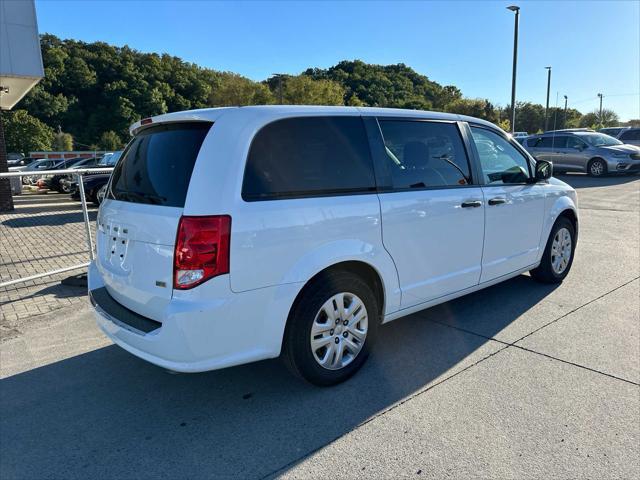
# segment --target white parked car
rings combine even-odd
[[[327,385],[345,380],[363,365],[377,337],[379,325],[497,283],[528,271],[539,281],[561,282],[570,270],[577,239],[578,225],[575,190],[551,176],[551,163],[535,160],[506,133],[486,121],[452,114],[376,108],[266,106],[199,110],[161,115],[132,125],[133,138],[114,170],[98,215],[97,254],[89,269],[89,289],[98,324],[114,342],[135,355],[173,371],[198,372],[282,356],[293,371],[314,384]]]

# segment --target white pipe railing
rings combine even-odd
[[[89,251],[89,261],[94,259],[92,238],[83,180],[85,174],[111,173],[114,167],[100,167],[98,168],[87,168],[48,170],[39,170],[8,172],[0,173],[0,178],[8,178],[30,176],[47,176],[71,174],[76,176],[81,202],[84,220],[87,244]],[[69,271],[86,267],[88,263],[81,264],[41,273],[0,283],[0,287],[5,287]]]

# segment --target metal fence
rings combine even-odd
[[[93,243],[87,206],[83,180],[84,175],[88,174],[109,173],[113,172],[113,167],[107,167],[103,168],[87,168],[51,170],[41,171],[24,171],[0,173],[0,178],[10,178],[32,176],[75,175],[77,179],[77,187],[79,192],[84,220],[87,246],[89,250],[89,261],[94,259]],[[16,284],[21,283],[78,269],[88,266],[89,262],[80,264],[71,266],[30,276],[12,280],[6,282],[0,283],[0,287],[7,287]]]

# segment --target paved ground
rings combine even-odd
[[[640,177],[592,180],[578,175],[562,178],[579,188],[581,229],[576,261],[567,280],[558,287],[537,284],[526,275],[382,327],[377,350],[362,371],[349,382],[330,389],[315,388],[294,379],[274,360],[203,374],[175,376],[137,359],[109,343],[95,328],[86,308],[70,307],[17,322],[15,336],[5,337],[0,350],[0,468],[3,478],[331,478],[639,478],[640,468]]]
[[[26,194],[14,197],[16,211],[9,214],[0,214],[0,283],[88,262],[88,249],[80,203],[70,199],[69,195],[55,194]],[[66,273],[4,288],[0,287],[0,340],[19,335],[21,325],[34,320],[35,316],[73,305],[85,305],[85,288],[61,286],[60,280],[81,271]],[[97,209],[90,204],[90,218],[94,221]]]

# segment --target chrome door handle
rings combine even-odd
[[[497,197],[490,199],[488,202],[489,205],[497,205],[506,203],[506,199],[502,197]]]
[[[475,208],[483,206],[481,201],[466,201],[461,204],[462,208]]]

